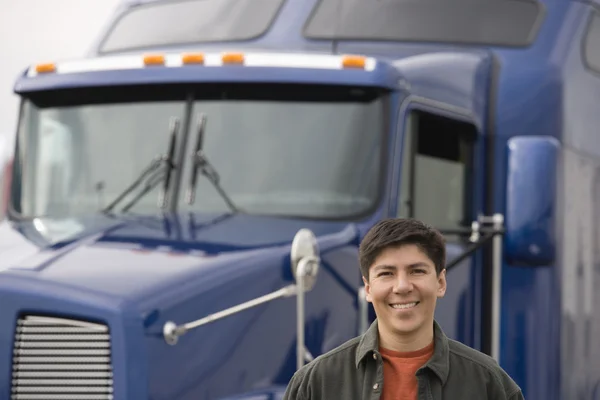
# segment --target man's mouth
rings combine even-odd
[[[409,303],[396,303],[390,304],[391,307],[395,309],[400,309],[404,310],[405,309],[409,309],[413,308],[419,304],[421,302],[413,302]]]

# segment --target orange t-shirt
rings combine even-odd
[[[426,347],[419,350],[408,352],[399,352],[386,349],[380,348],[384,366],[384,379],[381,400],[417,400],[418,386],[416,375],[416,371],[424,365],[434,353],[434,341],[431,344]]]

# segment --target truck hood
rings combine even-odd
[[[200,278],[214,279],[221,267],[235,268],[238,273],[251,264],[276,262],[282,265],[282,274],[286,271],[285,264],[289,265],[289,249],[294,236],[301,227],[311,229],[318,238],[342,233],[346,245],[356,236],[355,230],[346,223],[232,214],[228,215],[172,215],[156,217],[140,216],[117,216],[109,217],[101,215],[59,220],[40,219],[24,222],[6,222],[0,225],[0,274],[7,274],[52,282],[57,285],[136,302],[147,297]]]

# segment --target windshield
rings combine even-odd
[[[175,159],[185,162],[180,185],[171,185],[171,189],[180,191],[173,208],[190,212],[228,212],[233,209],[224,198],[223,192],[240,212],[320,218],[344,218],[369,212],[378,200],[384,133],[386,96],[374,89],[273,85],[206,86],[160,99],[161,89],[151,94],[146,90],[138,100],[132,88],[126,101],[117,93],[95,93],[96,89],[42,96],[24,102],[19,131],[19,172],[15,175],[17,195],[13,197],[13,208],[24,216],[72,216],[97,212],[105,208],[133,183],[156,157],[169,151],[169,124],[175,118],[181,120],[176,149],[185,140],[185,153],[176,152]],[[196,181],[194,201],[189,205],[185,200],[194,164],[191,158],[197,137],[197,117],[204,115],[203,150],[206,160],[218,175],[218,185],[199,171]],[[130,211],[139,214],[160,212],[157,202],[162,185],[158,185],[135,202]],[[120,204],[112,211],[121,212]]]
[[[183,118],[185,110],[185,99],[180,100],[146,101],[127,103],[109,103],[74,105],[67,100],[65,105],[54,106],[50,104],[37,105],[30,100],[24,103],[19,131],[19,154],[22,167],[19,199],[16,209],[26,216],[60,216],[84,214],[101,209],[119,195],[147,166],[154,157],[167,151],[169,122],[171,117]],[[137,211],[156,211],[158,187],[137,203]],[[57,94],[57,103],[62,97]]]

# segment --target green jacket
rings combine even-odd
[[[375,400],[380,398],[384,384],[382,356],[379,352],[377,319],[364,335],[355,338],[317,358],[296,372],[289,383],[283,400]],[[434,352],[431,358],[417,373],[419,400],[524,400],[521,390],[505,371],[501,369],[494,359],[447,337],[437,323],[434,321]]]

